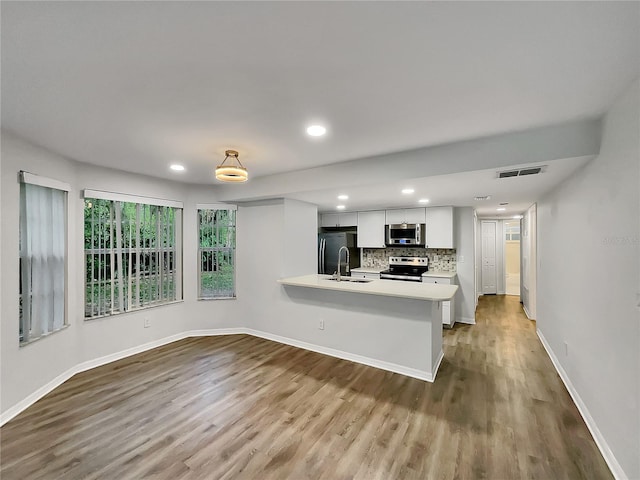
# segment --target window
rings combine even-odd
[[[520,226],[519,222],[505,222],[505,241],[520,241]]]
[[[20,200],[20,271],[19,304],[19,335],[20,343],[24,344],[61,329],[66,325],[66,291],[67,279],[66,275],[67,225],[67,198],[69,186],[61,182],[21,171]]]
[[[182,204],[178,202],[155,200],[132,196],[85,190],[84,220],[85,256],[85,318],[88,319],[126,312],[182,300]]]
[[[236,207],[231,205],[198,205],[199,240],[199,299],[235,298],[235,254],[236,232]]]

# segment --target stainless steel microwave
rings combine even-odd
[[[391,224],[386,226],[386,246],[425,246],[425,224],[404,224]]]

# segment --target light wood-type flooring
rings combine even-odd
[[[187,339],[78,374],[1,428],[1,480],[54,479],[261,479],[492,479],[609,479],[611,474],[535,333],[535,323],[526,319],[516,297],[495,296],[481,298],[475,326],[459,325],[444,333],[445,357],[434,384],[245,335]]]

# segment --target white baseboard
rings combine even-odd
[[[0,415],[0,427],[76,374],[155,348],[189,337],[195,337],[245,334],[266,339],[311,351],[397,373],[433,383],[444,354],[441,352],[433,373],[338,350],[264,332],[242,327],[234,328],[199,330],[187,331],[94,359],[83,362],[69,369],[35,391],[24,399],[8,409]]]
[[[535,320],[531,315],[527,308],[525,304],[523,302],[523,309],[526,315],[529,320]]]
[[[460,323],[474,325],[476,324],[475,318],[473,317],[457,317],[456,320],[457,323]]]
[[[281,343],[330,356],[354,362],[397,373],[429,382],[433,382],[435,378],[435,370],[433,373],[371,358],[356,354],[313,344],[290,338],[251,329],[247,329],[247,333],[254,336]]]
[[[73,375],[100,366],[155,348],[183,339],[187,337],[187,332],[184,332],[156,340],[137,346],[127,349],[108,355],[80,363],[75,367]]]
[[[618,462],[603,436],[585,404],[576,390],[566,372],[540,330],[536,329],[537,334],[541,342],[576,406],[613,475],[616,479],[621,480],[628,479],[622,468]]]
[[[8,409],[0,415],[0,427],[33,404],[70,378],[76,373],[76,367],[74,366],[38,389],[19,402]]]
[[[444,357],[444,352],[441,350],[435,363],[435,364],[432,375],[432,380],[429,381],[431,382],[435,381],[436,376],[439,369],[442,361]]]
[[[236,327],[234,328],[213,329],[201,330],[194,330],[186,332],[186,337],[192,337],[213,336],[228,335],[247,334],[248,332],[246,328],[242,327]]]
[[[0,427],[76,374],[100,366],[170,343],[189,337],[213,335],[225,335],[243,333],[247,333],[245,328],[231,328],[229,329],[219,329],[191,331],[184,332],[147,343],[105,356],[83,362],[69,369],[58,376],[29,395],[24,399],[8,409],[0,415]]]

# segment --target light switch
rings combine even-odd
[[[464,255],[459,255],[458,258],[458,262],[460,263],[464,263],[465,259]]]

